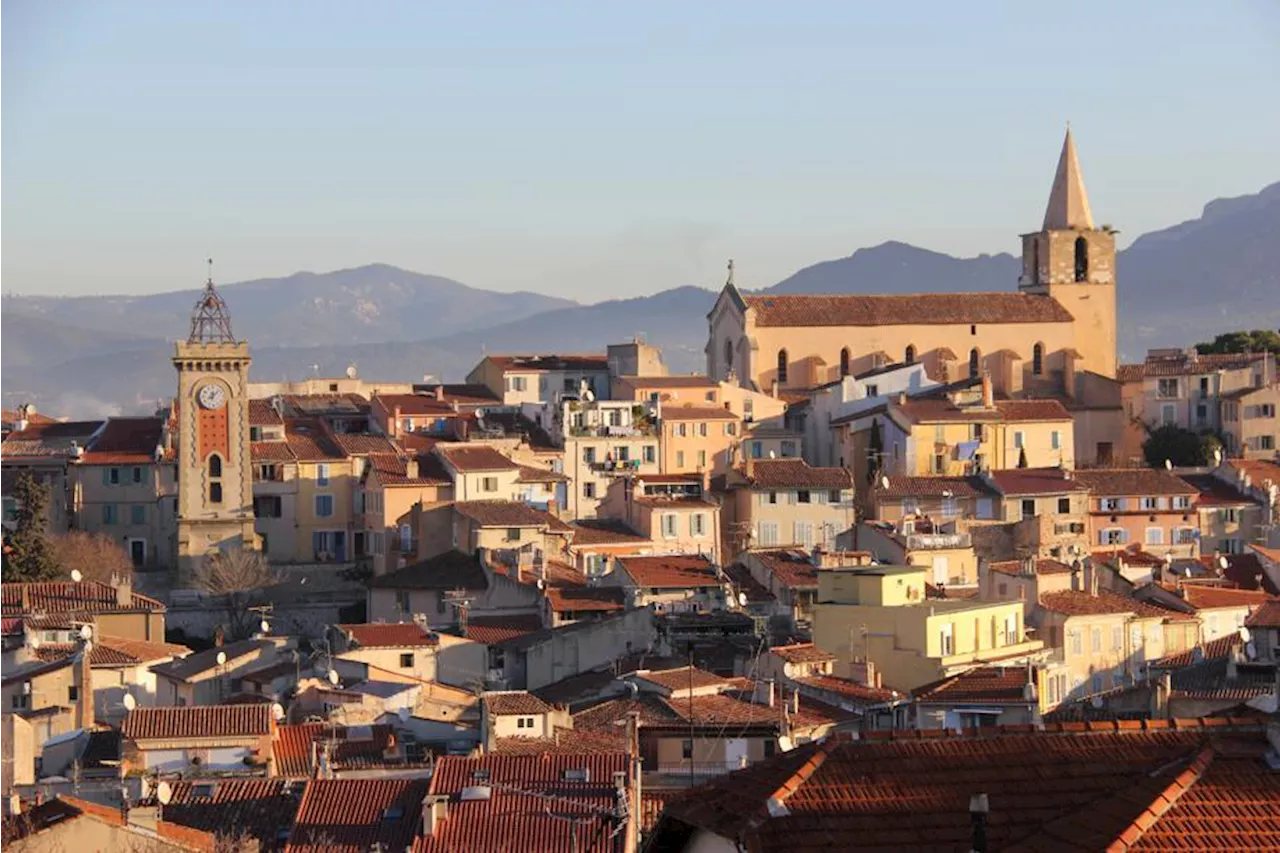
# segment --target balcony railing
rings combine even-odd
[[[715,762],[685,762],[662,763],[657,766],[656,773],[666,776],[687,776],[691,775],[701,777],[719,776],[749,766],[753,763],[748,757],[743,763],[725,761]]]
[[[971,536],[966,533],[953,533],[949,534],[937,533],[914,533],[906,535],[906,545],[909,550],[920,550],[966,548],[971,546]]]

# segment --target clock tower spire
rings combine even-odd
[[[207,555],[220,551],[258,548],[252,509],[252,481],[248,415],[248,372],[251,361],[247,342],[234,339],[229,309],[214,285],[211,270],[192,312],[187,340],[176,343],[173,363],[178,375],[178,393],[175,401],[178,423],[178,466],[177,549],[180,586],[190,583],[193,572]]]

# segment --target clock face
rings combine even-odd
[[[198,398],[200,403],[204,408],[213,410],[221,408],[226,403],[226,396],[223,387],[217,384],[206,384],[199,391]]]

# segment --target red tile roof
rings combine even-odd
[[[769,652],[790,663],[813,663],[835,661],[836,656],[819,648],[812,643],[803,643],[781,646],[775,646],[769,649]]]
[[[620,587],[591,587],[552,587],[545,591],[546,598],[552,610],[557,613],[574,612],[605,612],[625,610],[626,600],[625,591]]]
[[[1034,672],[1029,673],[1025,667],[980,667],[924,685],[913,691],[913,697],[917,702],[932,704],[960,702],[978,702],[986,704],[1008,704],[1019,705],[1034,704],[1036,699],[1027,697],[1025,690],[1028,684],[1035,684]]]
[[[455,589],[484,590],[489,586],[486,575],[476,556],[452,550],[401,568],[392,572],[372,578],[369,582],[371,588],[416,589],[450,591]]]
[[[943,498],[946,491],[956,498],[993,496],[994,494],[979,477],[952,477],[890,476],[889,488],[885,488],[879,483],[875,484],[873,494],[876,499],[913,497],[920,498]]]
[[[366,853],[378,843],[385,851],[402,851],[412,844],[421,818],[421,805],[430,784],[426,779],[319,779],[308,782],[286,849],[287,853]]]
[[[661,409],[660,415],[662,420],[677,421],[692,421],[715,420],[733,421],[740,420],[738,416],[725,408],[712,406],[674,405],[664,405]]]
[[[785,295],[763,294],[742,296],[748,308],[753,309],[757,326],[865,326],[1042,323],[1070,323],[1073,316],[1055,300],[1047,296],[997,292],[993,293],[928,293],[909,295]]]
[[[377,473],[377,480],[385,486],[422,486],[426,485],[445,486],[452,484],[453,480],[437,456],[430,453],[422,453],[415,456],[418,468],[418,476],[410,478],[408,474],[408,457],[389,454],[379,453],[368,456],[372,463],[372,470]]]
[[[459,501],[453,505],[456,512],[486,527],[548,527],[553,530],[568,529],[566,525],[552,514],[519,501],[495,500],[483,500],[479,501]]]
[[[291,450],[298,460],[308,462],[320,462],[346,459],[346,453],[334,439],[330,432],[319,419],[287,418],[286,423],[286,440]]]
[[[541,796],[505,790],[494,791],[485,800],[464,800],[450,803],[447,816],[432,836],[419,838],[412,848],[414,853],[514,853],[521,850],[542,853],[612,853],[620,848],[612,830],[621,823],[610,816],[616,805],[616,797],[604,786],[598,785],[589,793],[560,794]]]
[[[1148,664],[1152,668],[1173,669],[1187,667],[1197,662],[1195,653],[1195,649],[1199,649],[1199,657],[1201,661],[1215,660],[1227,657],[1233,647],[1242,643],[1238,633],[1233,632],[1197,646],[1192,649],[1187,649],[1164,657]]]
[[[272,440],[268,441],[256,441],[250,442],[251,460],[255,463],[271,463],[296,461],[297,457],[288,441],[282,440]]]
[[[1007,422],[1068,421],[1072,420],[1071,413],[1056,399],[1035,399],[1033,400],[996,400],[995,406],[1002,419]]]
[[[398,448],[387,437],[380,435],[338,432],[334,434],[333,439],[345,454],[352,456],[365,456],[374,454],[398,453]]]
[[[90,658],[91,667],[109,668],[183,657],[190,654],[192,650],[186,646],[157,642],[152,642],[100,635],[94,637]],[[35,652],[41,660],[55,660],[75,653],[79,646],[74,643],[62,643],[54,644],[44,643]]]
[[[436,446],[435,453],[439,455],[458,472],[506,471],[518,469],[518,464],[491,446],[475,444],[465,444],[451,445],[441,444]]]
[[[135,708],[126,716],[121,728],[122,737],[133,740],[203,738],[224,737],[250,737],[270,734],[272,727],[271,709],[264,705],[228,705],[149,708]]]
[[[497,645],[543,630],[542,618],[536,614],[512,614],[497,616],[492,615],[480,616],[469,616],[467,623],[466,638],[488,645]]]
[[[74,445],[84,447],[102,425],[103,421],[77,421],[72,422],[30,423],[25,431],[11,433],[5,437],[1,446],[4,459],[10,461],[22,458],[41,458],[70,457]]]
[[[426,416],[454,416],[458,414],[454,409],[452,403],[447,400],[442,401],[426,394],[375,394],[372,401],[379,401],[393,417],[397,408],[401,417]],[[495,398],[489,397],[485,402],[497,402]]]
[[[249,422],[251,426],[265,426],[282,425],[284,421],[280,414],[272,404],[272,400],[268,398],[257,398],[248,400]]]
[[[1069,565],[1053,559],[1036,559],[1034,565],[1036,574],[1056,574],[1069,573],[1073,570]],[[1009,560],[989,563],[989,570],[1008,575],[1020,575],[1024,566],[1021,560]]]
[[[361,647],[434,647],[439,645],[439,637],[419,624],[412,622],[406,623],[386,623],[340,624],[335,626]]]
[[[1160,618],[1178,620],[1194,620],[1194,615],[1171,610],[1108,591],[1099,591],[1095,596],[1083,591],[1067,590],[1041,594],[1039,602],[1041,608],[1070,616],[1081,615],[1099,615],[1123,613],[1131,613],[1142,618]]]
[[[1087,491],[1087,487],[1073,478],[1072,472],[1057,468],[1027,468],[990,471],[991,484],[1004,495],[1048,495],[1082,491]]]
[[[1257,554],[1251,551],[1241,554],[1221,555],[1203,554],[1198,561],[1213,573],[1218,575],[1237,588],[1248,590],[1261,589],[1271,595],[1280,595],[1280,589],[1265,572]],[[1220,558],[1225,558],[1227,565],[1224,570],[1218,562]]]
[[[1166,470],[1146,468],[1125,469],[1079,469],[1073,474],[1077,480],[1090,489],[1094,496],[1146,496],[1169,495],[1194,495],[1198,493],[1195,487]]]
[[[769,589],[757,581],[746,566],[740,563],[734,563],[723,567],[723,571],[726,577],[738,593],[746,595],[747,603],[764,603],[776,601],[776,598]]]
[[[672,691],[687,691],[691,689],[731,685],[728,679],[710,672],[693,667],[686,666],[678,668],[657,671],[643,670],[635,672],[634,677],[653,683]]]
[[[81,459],[82,464],[99,465],[141,465],[154,464],[157,460],[156,455],[161,443],[165,426],[164,419],[157,417],[111,417],[92,441]]]
[[[1197,507],[1214,506],[1246,506],[1254,503],[1253,499],[1232,485],[1210,474],[1181,475],[1183,480],[1198,490]]]
[[[523,483],[552,483],[567,482],[569,478],[565,475],[548,469],[523,465],[520,465],[516,482]]]
[[[796,458],[751,460],[748,482],[754,489],[849,489],[853,487],[851,470],[845,468],[831,467],[812,467],[805,460]]]
[[[549,738],[514,737],[496,738],[491,753],[513,755],[578,754],[597,752],[602,753],[613,753],[625,750],[625,736],[620,727],[615,732],[599,732],[557,727]]]
[[[616,519],[580,519],[569,525],[573,531],[572,545],[580,547],[598,545],[637,545],[649,543],[651,540],[632,529],[623,521]]]
[[[260,842],[265,849],[275,849],[281,831],[289,829],[297,812],[302,793],[283,779],[241,778],[218,778],[214,779],[170,782],[172,799],[163,807],[163,821],[221,836],[245,833]]]
[[[815,692],[824,692],[838,695],[845,699],[865,705],[879,704],[896,701],[904,697],[890,688],[873,687],[845,678],[832,675],[815,675],[796,679],[798,684]]]
[[[136,593],[131,593],[129,606],[118,606],[116,589],[108,584],[95,581],[85,581],[78,583],[68,582],[4,583],[1,594],[4,615],[12,616],[28,614],[79,613],[106,613],[140,611],[162,612],[166,609],[163,603],[153,598]]]
[[[488,711],[495,715],[532,715],[545,714],[552,711],[553,707],[538,697],[526,691],[493,691],[482,694],[482,700]]]
[[[604,784],[612,787],[612,773],[625,771],[629,768],[626,754],[620,751],[615,753],[560,754],[554,755],[490,755],[477,758],[447,756],[438,760],[431,784],[431,794],[459,795],[464,788],[479,784],[508,785],[532,789],[548,786],[568,790],[575,784],[595,785]],[[590,781],[586,783],[567,782],[564,777],[567,770],[587,769]]]
[[[666,589],[711,587],[721,584],[710,558],[699,555],[666,555],[668,556],[618,557],[617,562],[637,587]]]
[[[574,729],[607,734],[617,734],[621,729],[620,722],[625,723],[629,713],[638,713],[641,725],[653,726],[677,723],[683,718],[655,694],[643,693],[633,699],[629,698],[610,700],[592,706],[573,715]]]
[[[1220,370],[1245,369],[1265,357],[1265,353],[1240,353],[1238,354],[1197,354],[1189,357],[1185,355],[1166,358],[1157,357],[1144,360],[1142,364],[1128,364],[1117,366],[1117,379],[1122,382],[1139,380],[1144,378],[1167,377],[1213,373]]]
[[[1280,628],[1280,601],[1274,600],[1262,605],[1246,619],[1246,626],[1252,628]]]
[[[1197,584],[1184,584],[1181,589],[1185,601],[1198,609],[1225,607],[1257,606],[1272,600],[1271,596],[1260,590],[1248,590],[1227,588]]]
[[[316,745],[329,750],[329,762],[332,767],[361,766],[382,762],[385,753],[395,745],[395,737],[391,727],[384,725],[354,726],[333,725],[326,723],[306,723],[294,725],[281,725],[277,727],[272,747],[276,774],[289,778],[307,778],[313,775],[314,763],[318,754]]]
[[[785,587],[791,589],[808,589],[817,587],[817,569],[803,551],[783,549],[785,550],[763,550],[749,552]]]

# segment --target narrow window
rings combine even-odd
[[[840,350],[840,377],[848,376],[850,372],[850,352],[847,347]]]
[[[208,475],[211,477],[222,477],[222,461],[219,455],[214,454],[209,457],[208,466]]]
[[[979,376],[980,366],[980,356],[977,347],[970,350],[969,359],[969,371],[970,377],[975,378]]]
[[[220,504],[223,498],[222,491],[222,484],[219,482],[212,482],[209,486],[209,503]]]
[[[731,339],[726,339],[724,343],[724,352],[725,368],[726,372],[733,370],[733,343]]]
[[[916,359],[916,348],[912,345],[908,345],[905,350],[904,361],[907,364],[914,364]]]
[[[1085,237],[1078,237],[1075,242],[1075,250],[1074,254],[1075,264],[1075,281],[1080,283],[1088,280],[1088,245]]]
[[[778,351],[777,360],[777,381],[781,384],[785,384],[788,380],[788,356],[785,348]]]
[[[1043,375],[1043,347],[1041,343],[1036,343],[1033,348],[1032,369],[1033,375],[1038,376]]]

